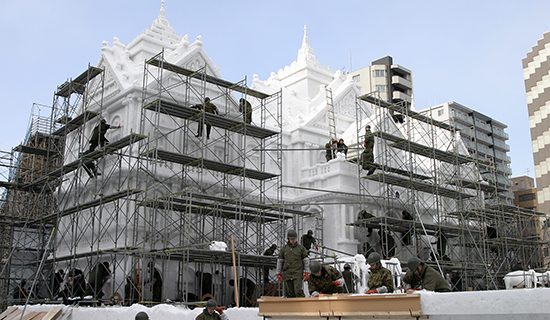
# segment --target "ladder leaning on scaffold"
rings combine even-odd
[[[336,139],[336,123],[334,110],[333,99],[332,90],[326,86],[325,87],[326,100],[327,108],[327,114],[329,129],[329,135],[330,139]]]

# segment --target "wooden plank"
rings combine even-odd
[[[4,320],[17,320],[21,317],[22,311],[23,310],[18,308],[20,307],[16,307],[16,311],[8,315]]]
[[[38,315],[38,312],[32,311],[26,311],[23,316],[23,317],[19,319],[24,320],[30,320],[37,315]]]
[[[42,312],[37,312],[35,316],[34,316],[29,320],[42,320],[48,313],[48,311],[40,311]]]
[[[51,309],[50,309],[46,315],[41,319],[43,320],[55,320],[61,316],[62,315],[63,307],[55,307]]]
[[[0,314],[0,320],[2,320],[8,317],[9,315],[17,310],[17,307],[15,306],[9,306],[5,311]]]
[[[262,297],[259,301],[259,316],[276,318],[305,317],[348,317],[361,318],[384,317],[390,319],[417,317],[423,316],[421,311],[420,296],[416,294],[389,294],[367,295],[354,295],[343,294],[339,295],[323,295],[318,297],[308,298],[300,298]]]

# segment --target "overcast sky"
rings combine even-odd
[[[166,16],[179,35],[188,34],[192,42],[198,34],[203,36],[204,48],[227,80],[235,81],[258,74],[262,80],[294,60],[303,35],[303,26],[307,25],[310,42],[320,63],[331,68],[348,71],[369,65],[371,61],[387,55],[393,56],[395,62],[412,70],[416,107],[421,109],[447,101],[455,101],[507,124],[513,175],[534,175],[533,163],[521,61],[546,31],[550,31],[550,1],[483,1],[479,0],[455,1],[373,1],[275,0],[271,1],[249,0],[218,1],[210,0],[182,1],[166,0]],[[95,65],[99,60],[101,43],[118,37],[125,45],[150,26],[159,13],[160,1],[148,0],[0,0],[1,63],[0,94],[2,101],[0,105],[0,150],[10,150],[22,141],[27,130],[33,103],[51,105],[55,88],[68,78],[75,77],[87,68],[88,63]]]

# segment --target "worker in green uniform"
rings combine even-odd
[[[308,287],[312,297],[318,296],[320,294],[326,294],[343,293],[344,291],[343,287],[345,282],[343,278],[341,273],[333,267],[327,265],[323,266],[317,261],[312,261],[310,265],[310,269],[311,273],[308,283]]]
[[[228,316],[225,314],[222,307],[217,305],[216,301],[213,299],[211,299],[207,301],[206,306],[202,313],[201,313],[194,319],[197,320],[229,320]]]
[[[370,267],[370,275],[367,283],[369,290],[365,293],[369,294],[384,293],[390,293],[394,291],[394,287],[393,282],[391,271],[383,267],[380,261],[382,257],[377,252],[373,252],[368,255],[367,261]]]
[[[281,248],[277,262],[277,279],[279,283],[284,282],[285,297],[304,297],[303,286],[303,281],[307,281],[309,278],[309,264],[308,251],[303,246],[298,243],[298,238],[296,230],[289,230],[287,233],[287,244]]]
[[[443,277],[441,274],[431,267],[426,264],[416,257],[413,257],[408,260],[407,265],[409,269],[402,281],[409,285],[412,290],[418,290],[423,289],[438,292],[450,292],[451,290],[448,282]]]
[[[239,101],[239,110],[243,115],[243,121],[247,124],[251,124],[252,118],[252,107],[250,103],[250,102],[243,98],[242,97]]]
[[[201,110],[207,113],[218,114],[218,110],[216,106],[212,103],[209,97],[205,97],[204,102],[201,104],[197,104],[191,107],[191,108]],[[203,116],[201,116],[199,120],[198,128],[196,137],[202,137],[203,130],[205,122],[205,121]],[[207,120],[206,123],[206,129],[207,139],[209,139],[211,130],[211,125]]]

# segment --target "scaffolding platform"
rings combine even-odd
[[[113,194],[101,197],[95,200],[88,202],[60,211],[56,213],[45,216],[39,219],[35,220],[35,222],[50,221],[82,211],[88,209],[114,201],[122,198],[131,196],[138,193],[142,192],[142,190],[134,189],[130,189],[126,190],[123,190]]]
[[[98,75],[104,71],[99,68],[90,66],[87,70],[71,81],[67,81],[58,87],[58,89],[55,95],[63,97],[69,97],[73,93],[83,94],[87,83]]]
[[[445,162],[453,164],[464,164],[479,161],[469,156],[467,156],[453,153],[453,152],[444,151],[428,146],[417,143],[388,133],[378,131],[373,133],[374,136],[393,142],[390,146],[399,149],[410,152],[430,158],[436,159]]]
[[[401,113],[403,115],[414,119],[420,121],[451,131],[454,130],[452,126],[446,123],[439,121],[427,116],[409,109],[404,106],[393,104],[381,99],[375,97],[369,94],[368,94],[358,97],[359,99],[372,104],[386,108],[393,111]]]
[[[199,80],[208,82],[224,88],[239,92],[247,95],[256,97],[260,99],[264,99],[270,96],[270,95],[251,89],[241,85],[195,71],[190,70],[167,62],[160,59],[156,57],[156,56],[146,61],[146,63],[172,72],[180,74],[185,76],[194,78]]]
[[[20,184],[15,183],[6,181],[0,181],[0,187],[8,189],[17,189],[18,187],[22,187],[22,185]]]
[[[495,192],[503,192],[507,190],[505,189],[499,188],[496,186],[491,185],[479,182],[469,181],[471,180],[459,179],[454,179],[452,180],[447,182],[448,184],[470,189],[475,190],[480,190],[487,193]]]
[[[261,222],[272,222],[284,219],[290,219],[294,217],[289,214],[273,212],[268,212],[251,208],[247,208],[244,204],[240,207],[238,203],[234,204],[223,203],[223,201],[217,202],[204,201],[199,200],[194,197],[180,198],[171,197],[166,199],[161,199],[145,200],[139,204],[143,206],[162,209],[209,216],[227,219]]]
[[[374,163],[370,163],[369,165],[374,167],[385,172],[393,173],[408,177],[410,177],[421,180],[427,180],[433,178],[429,176],[416,173],[410,171],[388,166],[386,165],[382,165]]]
[[[466,219],[477,220],[493,220],[499,221],[500,220],[511,221],[516,220],[519,218],[526,219],[530,219],[544,217],[544,213],[531,210],[510,205],[490,205],[483,208],[474,208],[467,211],[455,211],[445,213],[448,215]]]
[[[496,205],[492,205],[486,206],[486,209],[499,211],[502,212],[514,215],[518,215],[526,217],[532,217],[536,216],[540,217],[544,217],[546,214],[542,212],[539,212],[532,210],[511,205],[502,204],[498,204]]]
[[[82,156],[78,159],[63,166],[41,177],[30,183],[23,185],[23,188],[29,188],[46,183],[52,179],[58,178],[77,169],[83,163],[96,160],[107,154],[111,154],[118,150],[128,146],[147,137],[147,136],[133,133],[124,137],[119,140],[104,146]]]
[[[375,173],[375,174],[364,176],[362,178],[378,182],[383,183],[399,186],[401,187],[438,195],[455,199],[462,199],[467,198],[474,197],[474,195],[447,188],[427,182],[423,181],[415,180],[409,178],[390,174],[380,173]]]
[[[418,221],[413,221],[390,217],[372,217],[374,218],[360,219],[355,222],[347,224],[351,226],[376,229],[380,229],[383,226],[388,226],[391,231],[406,233],[411,231],[412,229],[421,230],[423,224],[428,235],[437,235],[438,230],[441,230],[447,238],[461,235],[463,233],[463,229],[457,226],[451,226],[439,224],[425,223],[421,223]]]
[[[89,252],[64,256],[58,256],[54,258],[47,259],[46,263],[74,260],[72,259],[79,258],[121,255],[132,255],[139,254],[145,256],[158,256],[167,260],[196,262],[200,263],[219,264],[230,266],[233,264],[231,251],[220,251],[204,249],[190,248],[166,248],[143,252],[142,248],[132,247],[117,247],[119,248],[103,249],[92,252]],[[247,267],[276,267],[277,256],[267,256],[263,255],[247,254],[236,251],[235,254],[240,266]]]
[[[215,127],[222,128],[232,132],[243,134],[254,137],[264,139],[278,134],[278,132],[248,124],[243,122],[210,113],[205,112],[183,105],[157,99],[145,105],[144,108],[148,110],[154,111],[180,118],[193,120],[197,121],[201,121],[203,116],[205,122]]]
[[[89,111],[84,111],[84,112],[78,115],[78,116],[71,120],[65,123],[66,124],[62,127],[53,132],[52,135],[57,136],[63,135],[71,132],[75,130],[81,126],[88,121],[98,116],[99,114],[95,112]]]
[[[259,180],[267,180],[278,176],[278,175],[237,166],[206,159],[193,157],[173,152],[166,151],[154,148],[147,151],[142,154],[143,155],[153,159],[157,159],[177,163],[184,165],[197,167],[233,175]]]
[[[51,149],[46,149],[33,147],[25,145],[22,144],[15,147],[13,150],[17,152],[36,155],[41,156],[50,156],[57,155],[59,154],[57,150]]]
[[[245,201],[238,200],[222,197],[213,196],[201,193],[188,193],[186,197],[205,199],[221,203],[241,204],[240,205],[266,211],[281,212],[293,214],[303,216],[311,216],[311,213],[306,211],[285,208],[280,205],[276,205],[262,204],[257,202]]]
[[[489,244],[501,244],[516,245],[535,246],[539,246],[546,242],[543,241],[524,238],[501,237],[500,237],[495,238],[488,239],[485,241]]]

